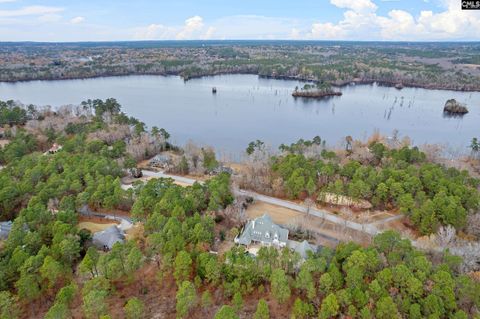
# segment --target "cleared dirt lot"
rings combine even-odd
[[[313,216],[306,216],[305,214],[286,208],[262,202],[256,202],[248,206],[246,213],[248,219],[253,219],[267,213],[275,223],[289,227],[300,227],[316,233],[316,237],[317,244],[330,247],[337,245],[339,241],[354,241],[364,245],[370,243],[370,237],[362,233],[346,229],[344,227],[328,222],[321,218]]]
[[[0,148],[1,148],[9,144],[10,142],[10,140],[2,139],[0,139]]]
[[[85,221],[78,223],[78,228],[81,229],[85,229],[89,230],[93,233],[101,231],[111,226],[114,226],[118,224],[114,223],[97,223]]]
[[[283,225],[287,225],[291,224],[296,218],[303,217],[303,214],[299,212],[293,210],[278,206],[258,201],[253,204],[249,206],[246,212],[249,219],[253,219],[257,217],[261,216],[266,213],[270,216],[275,223]]]

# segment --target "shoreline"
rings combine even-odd
[[[180,72],[130,72],[119,74],[107,74],[95,75],[58,77],[30,78],[14,80],[1,80],[0,84],[10,84],[41,81],[49,81],[84,80],[102,78],[124,77],[137,76],[178,76],[186,82],[191,80],[224,75],[255,75],[261,78],[280,80],[289,80],[316,83],[320,82],[320,80],[298,76],[272,75],[261,74],[257,72],[241,71],[218,71],[204,74],[186,76]],[[393,81],[370,79],[353,79],[351,80],[346,80],[329,82],[332,87],[342,88],[351,85],[371,85],[375,84],[382,86],[395,88],[400,91],[404,88],[413,88],[431,90],[437,90],[459,92],[480,92],[480,88],[457,88],[433,84],[424,84],[410,83],[399,81]]]

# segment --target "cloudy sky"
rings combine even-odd
[[[82,41],[220,39],[277,39],[342,40],[480,40],[480,11],[461,11],[460,0],[255,0],[86,0],[79,1],[53,0],[38,1],[31,0],[0,0],[0,41]]]

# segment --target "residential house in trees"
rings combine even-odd
[[[248,222],[245,226],[242,231],[234,240],[235,243],[247,246],[254,244],[260,244],[266,246],[274,246],[281,249],[287,245],[289,231],[275,224],[269,215],[265,214],[264,215]]]

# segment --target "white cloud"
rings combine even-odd
[[[295,19],[262,16],[258,15],[236,15],[221,18],[211,22],[211,25],[216,28],[215,37],[217,39],[291,39],[301,35],[300,30],[305,27]]]
[[[201,31],[204,27],[203,18],[199,16],[193,16],[195,17],[188,18],[185,22],[185,24],[181,31],[176,35],[176,39],[178,40],[182,40],[191,39],[195,37],[196,34],[198,36],[197,32]]]
[[[136,28],[134,31],[134,39],[139,40],[149,40],[162,39],[160,40],[170,39],[175,36],[175,32],[174,28],[169,27],[159,24],[151,24],[145,27]]]
[[[435,0],[442,5],[431,10],[412,13],[406,10],[395,9],[384,13],[378,9],[377,2],[381,7],[383,2],[393,2],[397,0],[329,0],[331,5],[344,13],[338,21],[328,19],[321,21],[254,15],[241,15],[227,16],[211,20],[207,20],[197,15],[189,17],[182,23],[175,25],[167,25],[157,21],[146,26],[118,28],[107,24],[100,25],[85,23],[85,17],[79,16],[68,19],[62,18],[63,8],[50,6],[27,6],[14,9],[0,10],[0,39],[13,41],[28,40],[46,41],[123,40],[133,39],[140,40],[167,40],[222,39],[325,39],[348,40],[480,40],[480,15],[475,11],[462,11],[457,0]],[[0,3],[13,2],[15,0],[0,0]]]
[[[9,10],[0,10],[0,18],[7,18],[16,17],[42,15],[55,14],[64,11],[64,9],[62,8],[57,7],[41,6],[28,6],[19,9]]]
[[[145,27],[138,27],[133,30],[134,39],[141,40],[170,40],[175,39],[179,40],[198,39],[211,38],[217,29],[211,26],[207,28],[206,27],[201,16],[193,16],[193,17],[186,19],[183,26],[168,26],[161,24],[151,24]]]
[[[388,12],[386,16],[377,14],[376,10],[369,4],[370,0],[364,0],[354,5],[350,5],[344,0],[330,0],[333,5],[347,9],[343,15],[343,19],[336,23],[329,22],[319,23],[313,23],[310,32],[305,35],[309,39],[336,39],[369,40],[466,40],[479,39],[478,32],[480,25],[480,17],[475,11],[461,11],[459,3],[455,0],[442,0],[444,11],[436,13],[429,11],[421,11],[417,17],[404,10],[395,9]]]
[[[216,28],[214,27],[209,27],[206,32],[203,38],[209,40],[207,39],[211,39],[213,38],[216,31]]]
[[[375,5],[372,1],[368,0],[330,0],[331,4],[332,4],[340,8],[349,9],[350,9],[356,12],[369,12],[374,11],[377,9],[377,5]]]
[[[143,27],[134,28],[132,33],[134,39],[140,40],[167,39],[185,40],[206,39],[295,39],[300,38],[302,34],[300,25],[296,20],[252,15],[239,15],[223,17],[206,23],[202,17],[196,16],[186,19],[184,25],[180,26],[168,26],[161,24],[153,24]]]
[[[81,16],[77,16],[77,17],[71,19],[70,22],[70,23],[75,24],[79,24],[85,21],[85,18]]]
[[[345,36],[345,31],[341,26],[328,22],[326,23],[314,23],[312,26],[311,32],[308,36],[309,38],[320,39],[343,39]]]
[[[292,28],[290,34],[289,38],[290,37],[292,39],[300,39],[301,37],[301,31],[297,28]]]

